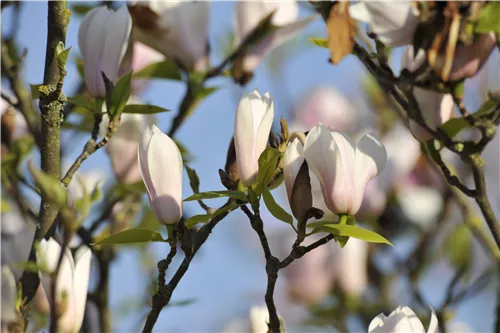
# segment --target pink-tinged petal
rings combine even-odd
[[[423,118],[429,126],[430,128],[435,129],[445,123],[453,116],[454,104],[451,94],[444,94],[430,90],[426,90],[416,87],[412,90],[416,100],[422,113]],[[423,128],[414,121],[410,121],[410,127],[416,138],[422,141],[427,141],[433,137]]]
[[[271,33],[261,41],[244,56],[244,66],[245,71],[250,72],[254,71],[259,65],[264,57],[273,49],[284,43],[296,35],[310,23],[314,20],[318,18],[318,16],[311,16],[283,26]]]
[[[387,153],[385,147],[375,135],[369,134],[362,137],[362,139],[357,143],[353,168],[355,177],[354,178],[354,190],[355,196],[353,204],[348,212],[348,213],[355,216],[361,205],[367,183],[371,179],[380,173],[383,169],[387,161]]]
[[[82,326],[88,291],[88,286],[90,274],[90,268],[92,255],[90,250],[87,246],[82,246],[76,251],[75,256],[74,285],[74,292],[75,316],[72,318],[75,332],[78,332]]]
[[[81,54],[82,54],[83,58],[86,58],[86,54],[91,51],[86,47],[86,43],[88,36],[89,31],[91,28],[91,24],[94,17],[97,13],[103,7],[97,7],[92,9],[85,15],[80,24],[78,35],[78,42]]]
[[[462,45],[457,46],[454,60],[449,78],[450,81],[460,80],[466,78],[476,75],[488,58],[494,49],[496,44],[496,40],[495,33],[489,32],[491,33],[479,35],[474,43],[468,46]],[[444,57],[438,57],[437,61],[440,63],[444,63]]]
[[[418,23],[418,18],[413,11],[410,2],[393,2],[372,1],[368,2],[360,2],[350,6],[349,11],[352,18],[359,21],[364,22],[369,24],[372,30],[385,45],[392,47],[404,45],[411,43]]]
[[[183,167],[181,154],[177,146],[174,141],[155,126],[153,124],[152,131],[152,136],[147,150],[148,172],[155,192],[150,191],[150,198],[152,207],[157,217],[162,224],[174,224],[178,222],[182,215],[182,173]]]
[[[425,64],[426,60],[426,54],[424,50],[423,49],[419,49],[416,56],[414,56],[414,49],[413,45],[409,45],[406,49],[403,55],[402,62],[402,68],[404,68],[411,72],[415,72],[417,70],[423,65]]]
[[[112,14],[107,23],[106,37],[102,57],[102,66],[103,70],[107,76],[112,82],[116,82],[120,65],[127,48],[132,26],[132,21],[126,5],[123,5],[119,10]],[[98,82],[104,86],[104,81],[102,80]]]
[[[294,183],[297,175],[304,161],[304,157],[303,156],[304,152],[304,148],[299,139],[294,139],[288,146],[285,152],[284,157],[283,166],[284,166],[283,170],[286,189],[289,201],[291,198]]]
[[[334,182],[334,188],[333,193],[334,197],[339,197],[343,196],[348,210],[352,207],[355,195],[354,190],[354,180],[355,176],[353,175],[354,171],[352,167],[354,163],[355,152],[356,146],[350,137],[343,133],[335,131],[331,131],[331,134],[335,142],[340,158],[336,160],[337,176]]]
[[[310,169],[318,178],[320,182],[325,204],[333,213],[346,213],[348,203],[343,191],[345,187],[345,181],[343,171],[342,156],[329,129],[320,123],[311,130],[307,136],[304,147],[304,156]]]
[[[352,237],[342,250],[339,255],[338,269],[339,273],[338,279],[340,287],[347,295],[358,297],[364,292],[368,284],[368,242],[353,238]]]
[[[249,94],[241,98],[236,114],[235,119],[234,141],[239,174],[242,183],[246,186],[250,186],[255,179],[258,169],[258,156],[256,160],[254,153],[255,139],[255,133],[258,128],[254,129],[254,118]]]
[[[265,101],[262,101],[261,108],[266,108],[266,109],[262,117],[258,126],[257,131],[255,135],[255,156],[257,161],[262,153],[265,149],[267,145],[269,136],[274,118],[274,105],[271,99],[270,105],[268,106]]]

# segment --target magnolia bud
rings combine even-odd
[[[340,132],[330,131],[327,127],[320,123],[311,130],[307,136],[304,147],[304,155],[309,167],[319,179],[325,204],[333,213],[355,215],[360,208],[367,182],[381,172],[385,165],[387,158],[387,154],[383,144],[373,135],[365,135],[356,144],[347,136]]]
[[[156,117],[153,115],[131,114],[122,114],[119,128],[110,140],[105,149],[109,155],[111,163],[116,179],[120,182],[130,184],[137,182],[141,180],[141,175],[139,165],[137,158],[137,151],[141,137],[145,130],[150,126],[156,123]]]
[[[154,125],[146,129],[141,140],[138,151],[138,157],[141,174],[147,189],[151,206],[157,218],[161,224],[176,224],[182,216],[182,181],[183,163],[181,154],[175,142]]]
[[[399,306],[387,317],[382,313],[373,319],[370,324],[368,329],[368,333],[378,333],[387,332],[402,333],[425,332],[424,326],[413,311],[408,306]],[[433,310],[432,311],[429,327],[426,333],[433,333],[438,332],[438,320]]]
[[[255,90],[248,95],[244,95],[240,101],[236,114],[235,121],[234,140],[239,176],[242,182],[246,186],[251,186],[258,174],[258,160],[261,154],[266,148],[274,116],[274,103],[268,92],[262,96]]]
[[[134,38],[158,51],[167,57],[180,63],[190,71],[204,71],[208,66],[208,27],[211,3],[207,1],[198,2],[188,1],[170,1],[166,2],[154,1],[145,1],[141,2],[134,2],[130,9],[132,15],[134,19]]]
[[[411,2],[392,2],[370,1],[359,2],[349,7],[350,16],[355,20],[368,23],[372,31],[377,35],[378,39],[387,46],[392,47],[406,45],[412,43],[414,34],[418,25],[419,21],[412,8]]]
[[[85,15],[80,25],[79,31],[78,40],[84,63],[84,77],[86,86],[90,93],[95,97],[104,97],[106,94],[105,84],[101,72],[103,72],[110,81],[116,82],[121,62],[125,54],[127,48],[131,30],[132,22],[127,7],[123,6],[116,12],[111,11],[105,6],[92,9]]]

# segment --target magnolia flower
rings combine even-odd
[[[295,35],[315,18],[314,16],[298,20],[299,12],[298,4],[294,1],[271,2],[265,1],[241,1],[236,4],[235,33],[235,44],[240,45],[254,30],[262,20],[274,11],[271,22],[277,29],[253,46],[249,52],[244,55],[243,62],[243,69],[247,72],[252,72],[258,66],[265,55],[272,49],[287,41]]]
[[[332,86],[320,86],[305,96],[296,110],[295,119],[298,126],[298,130],[308,131],[319,122],[324,124],[335,130],[344,131],[348,131],[353,128],[357,119],[357,111],[341,92]]]
[[[411,2],[407,1],[392,2],[374,1],[363,1],[355,4],[349,7],[350,16],[355,20],[367,23],[380,40],[385,45],[391,47],[406,45],[412,43],[415,31],[419,22],[418,18],[413,11]]]
[[[250,310],[249,315],[250,331],[253,333],[266,333],[269,331],[268,324],[270,319],[268,310],[266,306],[253,306]]]
[[[16,301],[17,297],[16,285],[16,281],[11,271],[8,266],[2,266],[1,273],[1,320],[2,326],[17,319]],[[1,332],[4,332],[3,328]]]
[[[137,158],[137,151],[141,137],[145,130],[156,123],[156,118],[154,115],[132,114],[122,114],[119,128],[110,140],[106,147],[116,179],[120,182],[130,184],[141,180],[141,175],[139,165]]]
[[[262,96],[256,89],[252,93],[243,96],[240,100],[236,114],[235,120],[234,141],[239,175],[242,182],[245,186],[251,186],[257,176],[258,170],[258,160],[261,154],[266,148],[274,116],[274,106],[273,101],[268,92]]]
[[[170,1],[166,2],[154,1],[134,2],[130,8],[134,21],[135,28],[133,34],[134,38],[155,49],[167,57],[182,63],[185,67],[191,71],[204,71],[208,66],[208,29],[210,9],[211,5],[209,1],[192,2],[190,1]]]
[[[178,222],[182,215],[182,179],[183,163],[181,154],[175,142],[155,125],[145,130],[142,136],[138,151],[138,159],[142,178],[146,186],[151,206],[157,218],[161,224],[174,224]]]
[[[408,306],[399,306],[387,317],[382,313],[373,319],[370,324],[368,329],[368,333],[378,333],[387,332],[402,333],[425,332],[424,326],[413,311]],[[438,321],[433,309],[427,333],[434,333],[438,331]]]
[[[43,239],[40,243],[37,255],[39,265],[43,266],[51,273],[55,271],[61,252],[64,251],[62,261],[56,283],[56,300],[58,309],[63,310],[63,312],[59,319],[59,329],[65,332],[78,332],[82,324],[84,314],[87,295],[90,270],[91,256],[90,249],[85,246],[80,247],[75,253],[74,259],[68,247],[62,250],[60,245],[52,238],[48,240]],[[51,279],[49,273],[41,273],[41,282],[45,293],[50,301],[51,289]]]
[[[414,96],[422,113],[423,118],[429,127],[435,130],[449,120],[453,114],[454,104],[452,94],[444,94],[430,90],[426,90],[415,86],[413,89]],[[418,69],[423,63],[425,59],[425,52],[420,50],[415,58],[413,54],[413,46],[409,46],[405,51],[402,62],[402,67],[407,69],[412,72]],[[417,139],[424,141],[431,139],[432,137],[425,129],[412,120],[410,120],[410,128]]]
[[[385,165],[387,158],[386,150],[381,142],[372,134],[365,135],[356,144],[347,136],[340,132],[330,131],[327,127],[320,123],[311,130],[307,136],[304,147],[304,155],[309,167],[319,179],[325,204],[334,214],[342,214],[346,213],[352,215],[356,214],[361,205],[367,182],[381,172]]]

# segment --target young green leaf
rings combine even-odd
[[[55,53],[57,60],[59,66],[64,69],[66,65],[67,60],[71,49],[71,47],[64,49],[64,44],[62,43],[60,44],[58,45],[55,50]],[[62,49],[61,49],[58,47],[62,44]]]
[[[153,114],[170,111],[170,110],[157,106],[149,104],[129,104],[124,107],[122,113],[139,114]]]
[[[259,169],[257,178],[256,182],[251,186],[259,196],[261,195],[263,190],[269,183],[271,181],[277,167],[278,161],[281,156],[281,152],[278,150],[269,146],[263,151],[258,160]]]
[[[313,228],[313,233],[321,232],[325,232],[333,234],[339,236],[347,236],[363,240],[374,243],[384,243],[393,246],[386,238],[379,234],[370,230],[359,227],[346,224],[342,225],[338,224],[330,224],[326,222],[321,221],[308,224],[307,228]]]
[[[219,198],[224,197],[228,197],[241,200],[246,201],[246,196],[244,192],[236,191],[210,191],[208,192],[196,193],[185,199],[183,200],[186,201],[190,201],[208,199]]]
[[[173,61],[169,60],[163,61],[151,64],[134,74],[134,79],[162,79],[181,80],[182,78],[181,73],[177,66]]]
[[[317,46],[324,48],[328,48],[328,40],[325,38],[314,38],[310,37],[309,40],[311,42]]]
[[[82,95],[76,95],[72,97],[67,97],[67,99],[68,103],[73,104],[73,105],[82,107],[88,110],[97,112],[101,112],[101,110],[94,110],[95,108],[95,103],[92,102],[88,100],[88,98]]]
[[[188,219],[185,222],[185,227],[189,229],[193,227],[197,224],[201,223],[205,223],[209,221],[211,219],[211,215],[207,214],[199,214],[201,215],[196,215],[192,216]]]
[[[116,84],[112,90],[110,97],[109,94],[111,93],[107,90],[107,94],[110,98],[106,100],[108,101],[107,105],[108,109],[108,113],[111,119],[114,119],[120,115],[123,111],[130,97],[131,92],[131,88],[132,72],[130,72],[123,76]]]
[[[500,35],[500,24],[499,20],[500,16],[500,2],[492,1],[486,4],[479,14],[476,26],[474,30],[477,33],[485,33],[494,32],[497,36]]]
[[[135,228],[136,229],[132,229],[126,230],[108,237],[91,245],[108,245],[127,244],[149,242],[167,242],[160,234],[152,230]]]
[[[186,165],[184,165],[185,168],[189,178],[190,182],[191,189],[192,189],[194,193],[199,193],[199,189],[200,181],[198,176],[195,170]]]
[[[289,224],[293,224],[293,217],[282,208],[274,199],[271,193],[268,188],[265,187],[262,194],[263,196],[264,202],[266,206],[272,215],[278,219]]]

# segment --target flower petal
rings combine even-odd
[[[361,139],[357,144],[355,155],[353,168],[355,177],[354,176],[355,197],[354,202],[349,212],[352,215],[356,214],[360,207],[367,183],[371,179],[380,173],[383,169],[387,161],[387,153],[385,147],[375,135],[371,134],[367,134],[361,138]]]
[[[255,157],[254,153],[255,139],[255,134],[258,128],[254,128],[254,117],[249,95],[244,95],[240,100],[236,114],[235,119],[234,141],[238,168],[239,175],[242,182],[245,186],[250,186],[256,178],[258,169],[258,161]]]
[[[292,192],[294,183],[297,175],[304,161],[304,157],[303,156],[304,152],[304,148],[299,139],[294,139],[288,146],[285,152],[284,157],[284,163],[283,161],[284,170],[283,170],[286,189],[289,201],[291,200]]]
[[[87,298],[89,277],[90,277],[90,271],[91,259],[92,255],[90,250],[87,246],[82,246],[76,251],[75,256],[74,286],[74,293],[75,313],[75,317],[72,318],[74,322],[74,330],[75,332],[79,331],[82,324],[85,310],[85,306]]]

